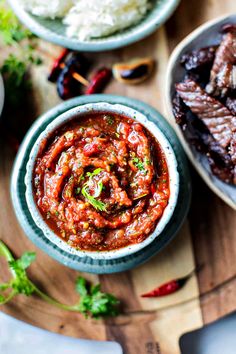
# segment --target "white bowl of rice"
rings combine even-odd
[[[160,25],[166,21],[176,8],[180,0],[55,0],[51,1],[45,0],[8,0],[11,6],[18,17],[33,33],[47,40],[66,47],[77,50],[98,51],[107,50],[125,46],[129,44],[137,41],[145,37],[156,30]]]

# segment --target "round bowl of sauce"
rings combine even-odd
[[[83,257],[88,256],[95,259],[106,259],[119,258],[137,252],[152,242],[164,229],[170,220],[176,206],[179,190],[179,177],[176,158],[172,147],[157,125],[150,121],[141,113],[124,105],[101,102],[87,104],[71,109],[54,119],[39,136],[31,151],[25,178],[27,204],[32,217],[37,225],[51,242],[67,252]]]

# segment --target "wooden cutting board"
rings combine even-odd
[[[204,294],[233,276],[233,267],[229,268],[227,261],[224,265],[226,270],[217,275],[217,281],[211,283],[211,276],[218,267],[218,254],[221,244],[213,245],[214,233],[220,239],[220,231],[226,222],[223,216],[213,220],[213,213],[208,210],[213,201],[219,217],[223,211],[227,219],[227,230],[233,235],[235,223],[235,213],[216,198],[195,177],[194,182],[195,197],[190,216],[176,238],[168,247],[146,264],[128,272],[112,275],[95,276],[83,274],[87,279],[101,282],[104,290],[116,294],[122,301],[124,314],[115,319],[104,321],[86,320],[80,315],[59,310],[34,297],[28,298],[20,296],[1,309],[5,312],[22,320],[52,331],[76,337],[105,340],[116,340],[121,343],[125,354],[148,354],[152,353],[173,354],[179,353],[178,340],[182,333],[203,325],[199,294],[199,290],[196,277],[192,278],[184,289],[173,295],[160,299],[141,299],[140,294],[170,279],[186,274],[195,267],[194,254],[191,239],[194,235],[194,246],[197,257],[197,263],[205,262],[205,267],[199,275],[200,288]],[[32,73],[33,91],[24,104],[21,111],[9,113],[0,129],[0,238],[6,242],[17,256],[26,250],[36,250],[38,259],[30,268],[29,273],[33,280],[49,293],[64,302],[72,303],[77,300],[74,288],[74,282],[78,273],[61,265],[36,248],[24,235],[17,222],[11,205],[9,191],[10,173],[14,157],[12,145],[6,136],[4,125],[24,130],[39,115],[59,102],[54,85],[48,83],[46,79],[52,60],[59,48],[42,41],[40,45],[40,53],[44,60],[44,64],[34,69]],[[168,23],[147,39],[129,47],[111,52],[89,55],[98,67],[110,65],[115,62],[139,56],[151,56],[156,58],[157,64],[155,75],[143,84],[135,87],[122,85],[113,80],[105,92],[120,94],[140,99],[164,113],[163,98],[163,89],[165,81],[165,73],[169,54],[178,41],[200,24],[208,19],[233,9],[234,0],[222,2],[203,0],[197,2],[184,0],[176,13]],[[204,295],[201,301],[204,317],[208,321],[218,316],[214,311],[217,301],[211,301],[211,295],[216,299],[217,293],[211,292],[210,297]],[[224,236],[224,254],[234,259],[227,245],[228,239]],[[224,314],[231,309],[229,305],[225,305],[220,314]],[[202,203],[201,195],[205,196],[204,214],[201,209]],[[206,231],[213,237],[209,240],[205,241]],[[212,315],[209,319],[206,313],[210,307]],[[207,229],[202,229],[201,225],[207,225]],[[213,264],[207,260],[213,257]],[[206,220],[206,215],[211,216],[210,220]],[[6,53],[0,48],[2,56]],[[206,245],[212,246],[211,251]],[[0,262],[1,268],[4,262]]]

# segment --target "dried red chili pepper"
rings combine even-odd
[[[72,52],[67,60],[66,59],[65,65],[58,77],[57,82],[57,90],[60,97],[61,98],[65,100],[66,99],[74,97],[80,94],[81,94],[81,82],[74,78],[74,74],[79,73],[83,73],[83,74],[88,70],[89,64],[87,60],[79,53],[77,53],[73,52],[73,54]]]
[[[61,66],[65,61],[70,52],[70,50],[68,49],[63,49],[59,56],[55,59],[50,73],[48,77],[48,80],[52,82],[56,82],[57,79],[60,74],[62,69]]]
[[[149,292],[141,295],[141,297],[160,297],[169,295],[174,293],[183,287],[190,278],[194,273],[194,271],[192,271],[192,272],[182,278],[174,279],[166,283],[165,283]]]
[[[74,79],[72,75],[72,71],[71,68],[66,66],[62,70],[58,78],[57,83],[57,91],[60,98],[64,100],[68,99],[80,94],[80,86]]]
[[[85,92],[86,95],[98,93],[102,92],[105,87],[109,82],[112,76],[112,72],[111,69],[107,68],[101,68],[95,73],[91,80],[90,84],[87,88]]]

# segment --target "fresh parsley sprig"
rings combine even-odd
[[[82,313],[86,318],[91,317],[95,318],[117,316],[119,312],[118,309],[119,301],[114,295],[107,293],[103,293],[100,288],[100,284],[94,285],[89,285],[83,277],[78,277],[76,281],[76,290],[80,296],[78,302],[73,305],[66,305],[49,296],[38,288],[29,278],[26,272],[26,270],[36,258],[36,254],[33,252],[25,252],[19,259],[15,259],[6,245],[0,240],[0,256],[5,257],[12,275],[12,278],[7,282],[0,285],[0,305],[6,304],[14,297],[19,294],[23,294],[27,296],[34,294],[38,295],[41,298],[48,303],[61,309],[71,311]]]
[[[2,0],[0,0],[0,35],[4,43],[8,45],[12,45],[21,41],[24,39],[33,37],[33,35],[29,30],[22,26],[15,15],[12,11],[11,9],[7,8],[6,3],[6,1]]]
[[[91,195],[89,191],[90,186],[94,183],[93,180],[93,178],[94,176],[99,174],[102,170],[101,168],[97,168],[92,172],[87,172],[86,176],[89,177],[88,181],[84,183],[84,184],[81,191],[82,194],[91,205],[96,209],[102,211],[106,211],[107,206],[106,205],[106,204],[101,201],[97,199],[100,195],[103,189],[103,185],[101,181],[98,181],[97,185],[95,187],[95,191],[94,195]]]
[[[35,36],[19,22],[17,18],[10,8],[8,8],[5,0],[0,0],[0,37],[3,43],[12,47],[11,52],[1,66],[0,71],[3,75],[4,81],[5,82],[6,96],[8,102],[14,105],[21,102],[25,91],[31,86],[27,75],[29,68],[32,64],[37,65],[41,64],[41,59],[36,54],[35,50],[37,42]]]

